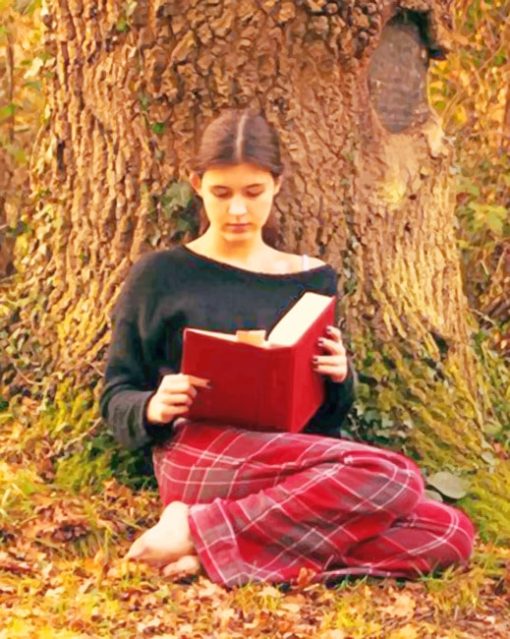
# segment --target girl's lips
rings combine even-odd
[[[229,229],[239,231],[247,229],[249,226],[249,224],[230,224],[226,227],[229,228]]]

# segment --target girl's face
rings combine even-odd
[[[229,241],[238,241],[252,238],[256,233],[260,234],[269,216],[271,210],[273,199],[280,189],[282,179],[275,180],[270,172],[253,164],[242,163],[234,165],[212,167],[205,172],[201,181],[198,175],[192,175],[191,182],[193,187],[202,198],[206,214],[210,224],[210,229]]]

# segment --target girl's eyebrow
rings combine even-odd
[[[250,188],[262,186],[266,186],[262,183],[256,183],[248,185],[242,188]],[[232,188],[226,185],[216,184],[214,184],[216,185],[211,185],[211,188]]]

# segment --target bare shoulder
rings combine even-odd
[[[315,268],[326,265],[324,261],[319,258],[311,256],[308,256],[308,261],[309,267],[307,268]],[[296,263],[298,264],[302,264],[302,259],[303,259],[301,255],[294,255],[293,257]]]
[[[277,259],[281,264],[285,264],[287,269],[291,272],[298,272],[302,270],[303,259],[301,255],[293,254],[289,253],[279,252]],[[311,256],[309,256],[308,268],[311,269],[326,265],[324,261],[318,258]]]
[[[326,262],[318,258],[310,256],[309,258],[310,262],[310,267],[313,268],[326,265]]]

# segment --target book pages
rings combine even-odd
[[[236,330],[236,338],[238,342],[250,344],[256,346],[267,346],[266,337],[266,330]]]
[[[315,321],[330,303],[331,297],[307,291],[303,295],[275,326],[268,336],[269,343],[274,346],[289,346],[296,343],[299,339]]]
[[[203,330],[201,329],[195,329],[187,328],[188,331],[209,336],[212,337],[229,341],[237,341],[236,337],[234,334]]]

